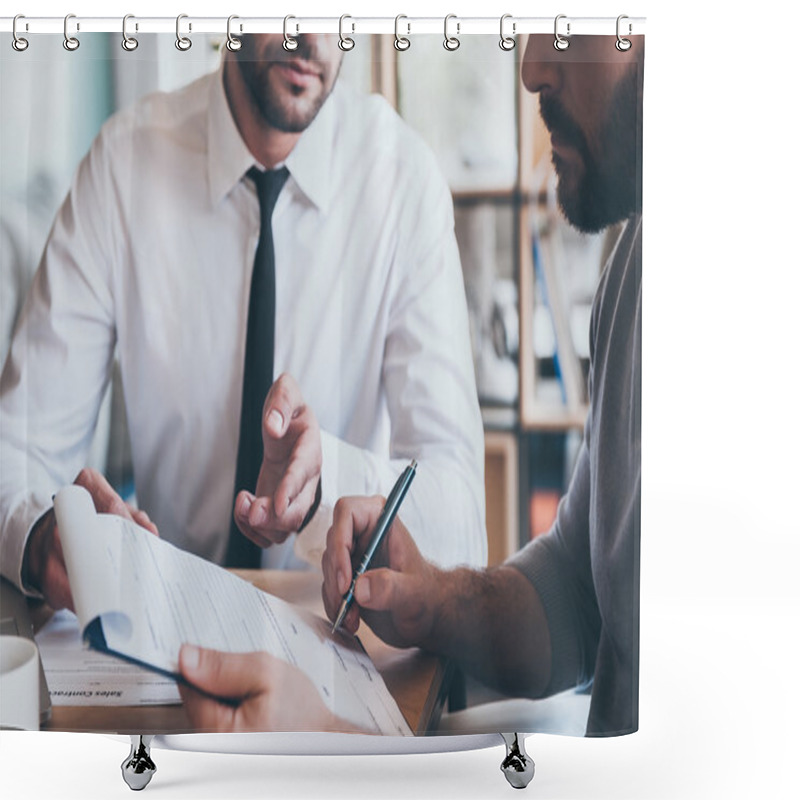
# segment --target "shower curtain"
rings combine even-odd
[[[227,35],[196,33],[178,19],[176,33],[139,33],[132,18],[120,33],[39,34],[3,36],[0,171],[3,378],[0,384],[0,571],[28,599],[52,706],[42,729],[142,733],[332,731],[398,736],[514,731],[603,736],[631,733],[638,728],[643,36],[614,31],[581,35],[555,20],[555,32],[520,35],[508,20],[498,35],[463,35],[457,17],[444,22],[443,35],[418,34],[398,17],[394,34],[357,34],[344,17],[336,35],[305,32],[288,17],[281,33],[247,33],[229,19]],[[412,460],[418,467],[398,513],[361,578],[355,575],[398,477]],[[331,627],[350,588],[354,596],[338,631]]]

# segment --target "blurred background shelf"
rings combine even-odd
[[[487,526],[490,564],[500,562],[536,534],[548,529],[570,478],[587,413],[587,377],[591,301],[604,257],[605,237],[578,235],[565,221],[557,204],[549,138],[538,113],[538,99],[524,90],[519,76],[524,40],[511,52],[502,52],[493,37],[465,37],[455,59],[434,37],[414,39],[415,59],[403,59],[403,54],[388,53],[398,66],[385,72],[397,86],[373,85],[373,89],[396,99],[398,112],[423,136],[438,156],[453,195],[456,232],[464,273],[474,363],[486,438]],[[413,95],[414,106],[403,103]]]

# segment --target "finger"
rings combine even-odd
[[[323,555],[323,602],[327,616],[333,621],[337,618],[343,596],[349,589],[353,574],[353,561],[357,556],[358,551],[363,551],[366,542],[374,529],[375,524],[384,504],[383,497],[351,497],[340,499],[335,505],[333,524],[327,534],[326,549]],[[343,627],[353,633],[357,630],[360,622],[360,613],[354,603],[342,623]]]
[[[117,515],[129,519],[133,519],[128,506],[114,490],[103,475],[93,468],[83,468],[73,483],[87,489],[91,495],[97,512]]]
[[[321,563],[323,575],[323,582],[321,591],[325,612],[329,619],[334,620],[336,613],[336,604],[340,601],[342,593],[339,587],[340,585],[337,580],[337,574],[327,548],[323,553]]]
[[[277,514],[277,498],[271,504],[272,517],[270,523],[270,527],[283,531],[292,532],[299,530],[314,502],[316,491],[316,483],[307,483],[282,514]]]
[[[326,614],[330,621],[334,622],[338,617],[339,612],[346,593],[349,589],[349,585],[346,585],[344,591],[340,592],[336,586],[327,586],[323,585],[323,602]],[[340,628],[349,632],[355,634],[360,624],[361,614],[358,606],[356,602],[352,602],[350,607],[344,618],[340,624]]]
[[[360,626],[361,614],[357,604],[353,603],[336,631],[345,631],[352,635],[356,634]],[[334,623],[339,614],[334,614],[328,618]]]
[[[290,375],[283,373],[272,385],[265,401],[262,418],[262,426],[264,438],[281,438],[288,428],[290,422],[304,406],[303,398],[298,385]]]
[[[356,633],[360,625],[361,614],[358,605],[354,602],[351,606],[340,626],[352,634]]]
[[[55,610],[66,608],[74,612],[75,606],[67,574],[62,560],[54,554],[46,559],[42,584],[42,592],[48,605]]]
[[[418,564],[422,561],[422,557],[413,538],[400,518],[396,517],[389,530],[386,540],[386,550],[388,554],[389,564],[393,569],[403,572],[414,569],[414,565]]]
[[[128,504],[128,508],[131,514],[133,521],[153,534],[159,536],[158,530],[156,526],[149,517],[149,515],[143,510],[134,508]]]
[[[333,571],[331,562],[326,550],[322,560],[323,578],[322,597],[326,615],[333,622],[337,618],[344,597],[349,589],[349,584],[339,572],[338,578]],[[357,606],[354,602],[342,623],[344,627],[353,632],[357,629],[359,622],[359,615]]]
[[[407,576],[387,568],[378,568],[367,572],[360,576],[356,582],[354,595],[357,603],[363,608],[375,611],[395,611],[400,609],[409,602],[409,582]]]
[[[352,560],[366,549],[366,545],[373,531],[384,504],[383,498],[376,496],[374,497],[349,497],[340,499],[334,507],[333,524],[328,534],[327,546],[335,573],[341,572],[345,582],[348,586],[352,578]],[[337,587],[339,584],[339,579],[337,574]]]
[[[284,542],[292,530],[276,517],[271,499],[267,497],[255,497],[249,507],[246,524],[246,535],[256,543],[263,547]]]
[[[234,519],[242,533],[246,533],[246,528],[249,529],[249,514],[251,506],[255,496],[249,492],[242,490],[236,496],[234,507]]]
[[[298,438],[290,456],[288,465],[275,491],[274,498],[276,513],[280,516],[284,514],[290,506],[310,484],[315,492],[322,466],[322,459],[320,435],[318,426],[312,421]]]
[[[178,688],[188,717],[193,728],[200,731],[219,732],[229,732],[234,730],[235,716],[235,709],[193,689],[187,685],[179,683]]]
[[[255,542],[264,546],[285,541],[289,535],[299,530],[314,501],[316,486],[308,483],[295,501],[282,515],[276,514],[275,505],[271,498],[250,496],[241,500],[241,505],[236,512],[237,523],[241,531]]]
[[[192,684],[203,691],[218,697],[238,701],[267,690],[270,667],[275,659],[263,652],[237,653],[225,653],[188,644],[183,644],[179,654],[179,668],[182,675]]]
[[[74,612],[74,601],[71,591],[60,537],[57,526],[54,532],[52,551],[46,566],[46,585],[50,586],[55,599],[57,599],[58,605],[54,606],[50,603],[52,608],[67,608]]]
[[[274,532],[270,526],[270,513],[268,509],[269,502],[264,498],[257,498],[249,492],[241,491],[236,499],[234,509],[234,520],[242,534],[259,546],[265,548],[286,538],[287,534]],[[251,517],[257,526],[251,523]]]
[[[326,608],[329,615],[335,617],[341,597],[347,589],[352,578],[352,561],[353,537],[352,517],[347,507],[349,501],[346,497],[336,502],[333,514],[333,525],[329,528],[326,538],[326,547],[323,557],[323,565],[326,565],[327,577],[323,587],[326,595]]]
[[[54,610],[67,608],[74,612],[75,608],[66,568],[58,527],[53,516],[52,526],[31,535],[39,537],[37,551],[42,554],[33,584],[39,588],[47,604]]]

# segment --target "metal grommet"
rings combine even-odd
[[[12,41],[12,46],[15,51],[22,52],[28,48],[29,44],[28,40],[18,35],[17,30],[17,24],[19,19],[25,19],[25,15],[18,14],[13,18],[12,31],[13,38]],[[27,22],[26,24],[26,31],[27,29]]]
[[[396,50],[401,52],[409,49],[411,45],[410,39],[405,36],[400,36],[399,31],[399,21],[402,19],[407,19],[406,15],[400,14],[395,19],[395,37],[394,46]],[[407,33],[410,34],[410,23],[407,23]]]
[[[229,51],[235,52],[241,49],[242,43],[240,39],[234,36],[233,36],[231,28],[232,21],[240,18],[236,15],[232,15],[228,17],[227,24],[227,37],[226,46]]]
[[[68,28],[69,19],[73,19],[77,16],[74,14],[67,14],[64,19],[64,36],[63,47],[70,52],[77,50],[80,45],[80,41],[75,37],[69,35]],[[79,29],[78,25],[77,29]]]
[[[121,45],[124,50],[131,52],[137,49],[139,43],[136,38],[128,36],[127,31],[127,21],[134,18],[133,14],[128,14],[123,17],[122,30],[122,41]],[[136,24],[135,28],[138,32],[138,24]]]
[[[192,41],[189,37],[181,35],[180,28],[180,23],[182,19],[188,18],[188,14],[179,14],[176,19],[176,40],[175,45],[177,49],[184,52],[190,49],[192,45]],[[191,33],[191,23],[189,23],[189,30]]]
[[[621,15],[617,18],[616,29],[616,34],[617,40],[615,44],[616,49],[621,52],[627,52],[632,46],[632,42],[628,39],[621,37],[620,30],[620,24],[623,19],[630,19],[625,15]],[[628,35],[632,34],[632,24],[628,23]]]
[[[554,33],[555,37],[554,44],[554,48],[559,51],[565,51],[569,46],[569,41],[560,34],[558,28],[559,20],[568,18],[565,14],[560,14],[555,17],[554,28]],[[567,21],[567,35],[570,36],[570,23]]]
[[[288,14],[284,19],[283,33],[284,37],[283,48],[287,51],[292,52],[296,50],[298,46],[298,40],[289,35],[288,30],[288,26],[289,20],[296,20],[296,17]],[[296,24],[296,33],[300,31]]]
[[[347,52],[353,49],[355,45],[354,39],[350,37],[345,37],[343,34],[343,24],[346,19],[352,19],[351,15],[345,14],[340,17],[339,24],[339,40],[338,45],[341,50]],[[355,23],[351,23],[352,29],[351,33],[355,33]]]
[[[460,46],[460,41],[457,37],[460,32],[460,22],[457,21],[456,26],[456,36],[450,36],[448,32],[449,22],[452,19],[457,19],[456,14],[449,14],[445,17],[444,24],[444,38],[443,45],[445,49],[451,52],[457,50]]]
[[[511,37],[516,34],[516,23],[512,21],[512,36],[506,36],[504,30],[505,21],[512,18],[512,14],[504,14],[500,20],[500,38],[499,47],[505,51],[510,51],[514,49],[516,45],[516,40]]]

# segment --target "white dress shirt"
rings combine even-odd
[[[132,449],[137,500],[168,541],[218,563],[224,559],[233,503],[250,280],[259,231],[258,198],[246,172],[255,162],[237,131],[225,97],[220,70],[174,93],[153,94],[107,121],[79,168],[56,219],[0,381],[0,560],[3,574],[19,584],[25,542],[35,521],[51,506],[52,493],[73,480],[83,465],[115,352],[121,367]],[[470,350],[463,281],[454,234],[451,197],[433,155],[381,97],[360,95],[339,84],[286,160],[290,175],[273,213],[277,284],[275,375],[288,371],[297,381],[322,430],[322,506],[302,534],[264,551],[265,567],[300,567],[294,545],[319,558],[335,501],[343,495],[386,494],[410,458],[419,460],[418,474],[400,513],[424,555],[444,565],[485,563],[483,436]]]

